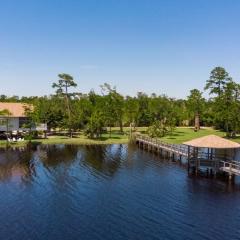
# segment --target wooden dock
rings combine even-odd
[[[170,144],[162,141],[156,138],[152,138],[148,136],[140,134],[135,134],[133,138],[136,143],[137,143],[139,147],[147,150],[161,154],[166,153],[168,157],[176,158],[180,160],[184,157],[187,161],[188,169],[188,173],[192,169],[194,169],[194,172],[197,176],[200,167],[204,167],[211,170],[215,176],[217,172],[224,172],[228,174],[230,181],[232,178],[232,176],[240,176],[240,162],[236,161],[232,161],[231,159],[227,159],[225,156],[215,155],[209,155],[209,153],[199,152],[198,153],[198,149],[192,149],[186,145],[176,144]]]
[[[142,147],[146,149],[161,153],[164,151],[171,156],[176,156],[180,158],[188,156],[187,147],[183,146],[184,145],[171,144],[167,143],[155,138],[152,138],[148,136],[138,134],[136,135],[135,136],[135,140],[139,147]]]
[[[222,165],[222,167],[220,167],[220,170],[224,171],[222,172],[227,172],[230,176],[233,175],[235,175],[240,176],[240,163],[236,161],[227,162],[225,161],[221,161]]]

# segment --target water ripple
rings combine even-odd
[[[46,239],[101,239],[117,240],[124,239],[211,239],[239,239],[240,230],[240,208],[239,204],[240,192],[240,185],[230,186],[223,182],[188,177],[183,166],[167,159],[138,149],[133,145],[121,145],[88,146],[55,145],[51,146],[40,146],[35,149],[18,149],[7,151],[0,150],[0,227],[0,239],[35,239],[39,240]]]

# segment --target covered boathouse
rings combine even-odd
[[[182,143],[187,146],[188,150],[187,158],[188,160],[188,172],[192,171],[196,176],[203,171],[214,176],[219,172],[224,172],[228,174],[230,181],[235,175],[240,176],[240,161],[237,161],[236,156],[237,149],[240,149],[240,144],[223,138],[215,135],[210,135],[198,138]]]

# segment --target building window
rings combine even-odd
[[[0,126],[5,126],[7,123],[6,119],[0,119]]]
[[[28,128],[30,123],[30,119],[26,117],[22,117],[20,118],[19,119],[19,128]]]

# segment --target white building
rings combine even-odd
[[[29,124],[30,122],[29,117],[26,116],[26,109],[30,110],[33,108],[32,105],[21,103],[10,103],[0,102],[0,113],[3,112],[0,115],[0,132],[12,131],[27,130],[29,129]],[[47,126],[44,124],[40,124],[40,129],[37,128],[39,127],[34,127],[33,130],[47,130]]]

